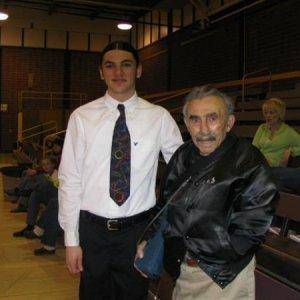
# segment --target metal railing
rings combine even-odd
[[[20,142],[24,142],[25,140],[29,140],[34,138],[38,138],[47,133],[54,132],[58,131],[57,130],[57,122],[55,121],[48,121],[50,122],[45,122],[34,126],[27,129],[23,130],[19,133],[18,139],[18,143]],[[24,135],[24,134],[26,134],[25,138]]]
[[[245,107],[245,103],[246,85],[247,84],[246,82],[249,77],[253,77],[253,75],[259,75],[257,74],[267,73],[269,77],[268,83],[269,85],[269,93],[271,93],[272,89],[272,74],[269,68],[264,68],[259,70],[258,70],[244,74],[243,78],[242,79],[242,103],[241,110],[244,111]],[[250,86],[252,87],[256,85],[261,84],[259,83],[255,84],[255,83]]]
[[[47,109],[51,110],[56,109],[60,109],[64,107],[77,107],[83,104],[87,101],[87,94],[83,93],[76,93],[54,92],[27,91],[21,91],[18,95],[18,104],[19,112],[23,111],[25,107],[25,109]],[[28,103],[25,101],[29,101]]]
[[[268,69],[261,70],[255,71],[255,75],[259,72],[267,72],[267,75],[261,75],[252,77],[254,72],[246,74],[243,79],[223,82],[213,83],[209,83],[213,86],[221,90],[226,89],[236,89],[238,96],[242,94],[244,89],[244,99],[245,97],[245,90],[246,86],[251,87],[261,84],[268,83],[269,88],[269,92],[272,92],[272,82],[282,81],[300,78],[300,71],[295,71],[279,73],[272,74]],[[157,93],[149,94],[144,97],[144,98],[153,103],[162,105],[170,101],[179,96],[183,96],[192,90],[192,88],[185,88],[176,90]],[[183,101],[179,103],[177,107],[169,109],[169,110],[173,115],[178,113],[182,109]],[[242,100],[243,104],[243,109],[245,109],[245,100],[246,99]]]

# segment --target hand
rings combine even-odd
[[[82,250],[80,246],[67,246],[66,249],[66,262],[68,269],[71,274],[77,274],[83,271],[82,260]]]
[[[36,170],[32,169],[28,168],[30,169],[27,169],[27,174],[28,176],[32,176],[36,174],[37,173]]]
[[[289,147],[288,149],[285,150],[283,154],[283,156],[279,164],[279,166],[286,167],[288,163],[291,151]]]
[[[146,245],[147,245],[147,241],[142,241],[137,247],[136,257],[134,258],[143,258]]]
[[[137,247],[137,253],[136,251],[135,261],[138,258],[143,258],[146,245],[147,245],[147,242],[146,241],[142,241]],[[134,265],[134,266],[136,269],[143,277],[148,278],[148,276],[142,272],[137,268],[135,264]]]

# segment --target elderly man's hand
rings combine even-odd
[[[135,261],[138,258],[143,258],[144,256],[145,246],[146,248],[147,243],[146,241],[142,241],[137,247],[137,253],[136,251]],[[137,265],[134,265],[137,271],[139,271],[139,272],[143,277],[148,278],[148,276],[139,270],[136,266]]]
[[[146,248],[147,243],[146,241],[142,241],[137,247],[136,259],[137,258],[143,258],[144,254],[145,246]]]

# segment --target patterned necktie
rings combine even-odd
[[[113,134],[111,153],[110,178],[110,196],[120,207],[126,200],[130,194],[130,164],[131,148],[130,135],[126,124],[125,109],[124,105],[120,104],[117,107],[120,112],[120,115],[116,122]]]

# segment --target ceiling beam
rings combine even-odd
[[[128,10],[138,10],[136,11],[142,10],[149,11],[153,10],[152,8],[143,6],[138,6],[121,4],[111,3],[102,1],[82,0],[57,0],[54,2],[61,3],[65,2],[69,3],[78,4],[101,7],[108,7],[121,9]]]

